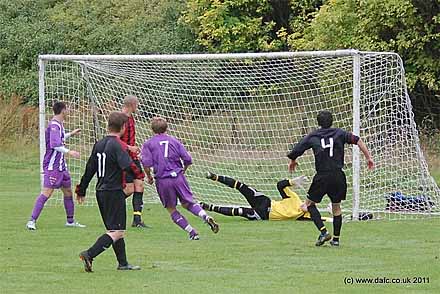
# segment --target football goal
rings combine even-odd
[[[232,176],[258,189],[274,199],[279,197],[276,187],[277,180],[294,176],[287,172],[287,153],[293,144],[306,134],[317,127],[316,117],[319,110],[331,110],[334,115],[334,126],[344,128],[360,135],[369,148],[376,163],[376,170],[369,172],[357,146],[346,148],[346,171],[349,186],[348,199],[342,205],[345,212],[357,219],[359,214],[370,213],[374,218],[399,219],[440,215],[440,189],[430,175],[420,145],[409,96],[407,92],[403,62],[397,54],[378,52],[361,52],[354,50],[331,51],[225,54],[149,55],[39,55],[40,130],[41,161],[45,151],[44,130],[51,115],[51,105],[56,101],[65,101],[69,105],[70,115],[65,123],[66,130],[82,128],[81,135],[70,138],[66,143],[68,147],[81,153],[81,159],[67,159],[73,183],[78,183],[93,144],[106,134],[106,118],[111,111],[120,110],[125,95],[136,95],[141,103],[135,117],[137,128],[137,142],[139,146],[152,135],[149,125],[150,118],[160,115],[169,121],[169,133],[182,141],[192,155],[194,163],[186,174],[197,200],[224,204],[243,205],[243,197],[229,189],[205,179],[206,171]],[[313,154],[309,150],[300,160],[295,175],[304,174],[311,180],[314,173]],[[154,187],[146,184],[145,201],[158,201]],[[87,205],[95,205],[94,186],[88,189]],[[297,189],[298,194],[305,199],[307,190]],[[55,197],[50,202],[53,206],[63,199]]]

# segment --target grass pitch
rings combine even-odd
[[[186,235],[172,223],[164,209],[159,205],[147,205],[143,218],[152,228],[147,230],[129,229],[126,241],[129,262],[143,267],[140,272],[116,272],[116,263],[112,249],[107,250],[94,261],[94,273],[85,273],[78,257],[79,252],[89,247],[104,230],[97,207],[76,207],[76,218],[89,227],[85,229],[64,228],[65,216],[63,207],[45,207],[38,223],[38,231],[30,232],[25,230],[25,224],[30,213],[36,196],[39,192],[38,165],[38,153],[22,151],[12,155],[5,152],[0,153],[0,213],[1,217],[0,258],[0,293],[201,293],[365,293],[373,291],[380,293],[440,293],[440,219],[430,219],[423,221],[382,221],[347,223],[342,227],[341,248],[315,248],[314,243],[317,234],[312,222],[251,222],[237,218],[229,218],[213,214],[222,226],[220,232],[216,236],[197,218],[185,212],[190,223],[198,229],[201,236],[201,241],[188,241]],[[373,284],[349,283],[351,278],[398,278],[402,281],[408,277],[413,282],[415,277],[426,278],[416,283],[379,283]],[[94,197],[91,188],[87,197]]]

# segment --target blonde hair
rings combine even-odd
[[[134,104],[139,102],[137,97],[133,95],[128,95],[124,97],[123,104],[125,107],[129,107],[133,105]]]

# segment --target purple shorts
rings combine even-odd
[[[64,188],[71,188],[71,178],[69,173],[68,170],[61,171],[57,170],[50,171],[46,170],[45,172],[44,170],[44,187],[47,188],[55,189]]]
[[[156,179],[156,188],[159,196],[162,203],[165,208],[171,208],[177,206],[177,199],[179,199],[181,204],[189,204],[194,203],[193,195],[185,176],[183,174],[179,174],[176,178],[168,178]]]

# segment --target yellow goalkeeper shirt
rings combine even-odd
[[[283,190],[288,197],[280,201],[271,200],[271,209],[269,215],[269,220],[284,220],[291,219],[295,220],[301,217],[310,219],[310,213],[302,211],[300,207],[303,202],[296,193],[292,191],[289,187],[285,187]]]

